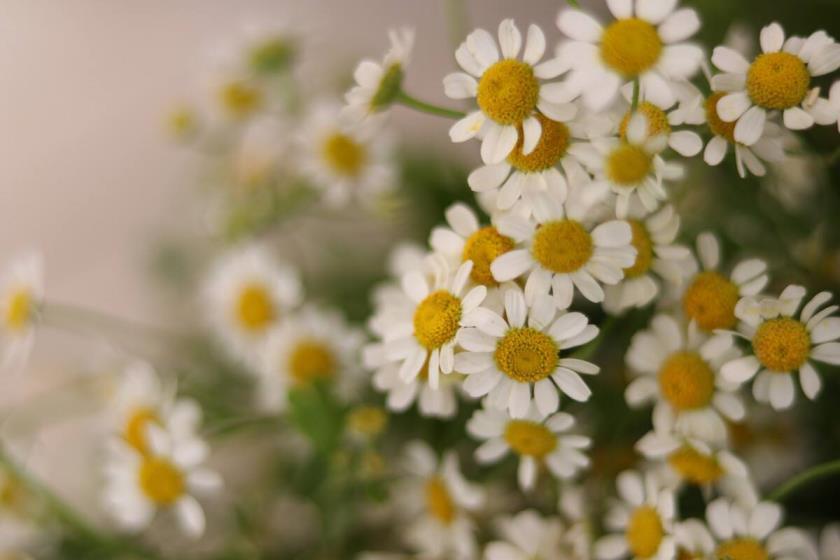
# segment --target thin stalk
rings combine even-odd
[[[768,500],[777,502],[782,501],[790,495],[805,486],[819,479],[834,475],[840,475],[840,459],[815,466],[791,478],[780,485],[767,496]]]
[[[396,97],[396,102],[421,112],[452,119],[459,119],[465,116],[464,112],[442,107],[421,101],[409,95],[401,90]]]
[[[46,301],[41,304],[40,313],[44,322],[53,326],[60,327],[71,325],[79,325],[88,326],[105,331],[117,331],[125,334],[138,335],[143,338],[161,341],[182,338],[183,334],[160,327],[149,325],[96,310],[71,304],[50,301]]]
[[[640,93],[640,82],[637,77],[633,82],[633,90],[631,108],[631,113],[636,111],[638,107],[639,103]]]
[[[275,425],[279,426],[280,417],[275,415],[262,415],[258,416],[234,418],[216,423],[215,425],[210,426],[206,429],[204,434],[208,439],[212,438],[216,438],[230,434],[246,428],[268,426]]]

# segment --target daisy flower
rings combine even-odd
[[[790,528],[779,529],[782,522],[783,512],[779,505],[769,502],[755,502],[751,504],[737,503],[726,498],[719,498],[708,505],[706,512],[706,519],[716,541],[714,557],[735,560],[752,560],[758,558],[770,560],[817,560],[817,554],[814,546],[806,533],[798,529]]]
[[[624,471],[617,477],[617,487],[621,500],[613,505],[607,514],[606,523],[607,527],[612,533],[599,539],[595,545],[595,557],[601,560],[609,560],[628,557],[639,559],[673,560],[677,546],[672,532],[676,506],[673,491],[663,485],[661,480],[650,472],[643,474],[633,471]]]
[[[449,131],[452,142],[462,142],[479,135],[482,141],[481,156],[485,164],[500,164],[520,142],[522,153],[526,155],[534,151],[544,131],[542,121],[536,117],[539,113],[556,121],[565,121],[574,117],[577,108],[570,102],[575,96],[569,96],[559,83],[544,83],[562,74],[568,67],[555,58],[539,63],[545,51],[546,40],[541,28],[532,24],[528,29],[521,61],[517,58],[523,45],[522,35],[511,18],[500,22],[498,33],[499,47],[490,33],[483,29],[474,30],[456,51],[456,58],[463,71],[447,75],[444,79],[445,94],[452,99],[476,98],[478,109],[457,122]]]
[[[691,255],[687,247],[673,244],[680,230],[680,218],[671,205],[667,205],[654,214],[644,217],[644,213],[632,207],[627,221],[632,231],[631,245],[636,249],[635,261],[632,266],[623,269],[624,279],[614,286],[605,286],[604,309],[611,313],[618,313],[626,309],[644,307],[654,300],[660,292],[663,281],[669,285],[678,285],[683,276],[681,263]]]
[[[570,479],[581,469],[589,466],[589,460],[583,451],[592,444],[588,437],[566,433],[574,426],[574,418],[567,413],[559,412],[546,416],[542,414],[532,405],[523,418],[517,419],[510,418],[505,411],[486,406],[486,401],[484,408],[476,410],[467,425],[467,431],[473,437],[484,441],[474,454],[479,463],[486,464],[498,462],[511,451],[519,456],[518,481],[521,488],[526,491],[532,490],[536,482],[539,468],[545,466],[557,479]]]
[[[700,560],[714,557],[715,541],[709,530],[703,521],[696,519],[688,519],[675,525],[674,532],[675,539],[677,546],[677,554],[676,558],[680,560]]]
[[[741,297],[757,295],[768,283],[767,266],[765,262],[759,259],[749,259],[739,262],[728,277],[720,272],[720,247],[717,238],[709,232],[704,232],[697,237],[697,252],[699,264],[691,262],[692,273],[683,285],[680,296],[682,310],[687,318],[697,323],[701,330],[711,332],[720,329],[733,329],[736,325],[735,307]]]
[[[638,332],[633,336],[626,358],[627,363],[636,377],[627,387],[625,397],[630,406],[637,407],[654,400],[654,425],[671,428],[684,435],[716,443],[724,443],[727,433],[724,418],[737,421],[743,418],[746,409],[737,395],[738,385],[724,379],[719,373],[722,365],[740,354],[729,335],[723,334],[710,337],[699,330],[693,322],[686,327],[669,315],[658,315],[652,319],[650,329]]]
[[[40,307],[44,299],[43,266],[41,255],[34,253],[25,253],[14,258],[0,277],[0,314],[2,321],[0,328],[0,347],[2,351],[2,363],[4,368],[20,368],[28,357],[34,342],[35,328],[40,317]]]
[[[233,354],[249,364],[254,361],[260,347],[264,344],[269,332],[282,322],[285,313],[299,304],[302,298],[302,289],[297,272],[289,266],[275,261],[265,247],[252,245],[235,249],[220,258],[210,272],[204,295],[208,305],[212,325]]]
[[[581,94],[584,102],[593,110],[603,109],[614,99],[622,83],[639,80],[641,98],[652,102],[661,107],[670,106],[674,101],[674,91],[669,81],[689,79],[699,68],[704,53],[698,46],[684,42],[700,28],[700,21],[695,11],[687,8],[675,9],[677,1],[610,0],[608,6],[615,20],[605,27],[593,17],[578,9],[568,9],[561,11],[557,19],[558,28],[572,40],[562,44],[558,50],[561,58],[574,65],[563,86],[570,93]]]
[[[262,85],[255,77],[244,71],[227,69],[212,78],[210,86],[212,97],[211,114],[220,120],[229,123],[242,123],[265,109],[268,100]]]
[[[401,505],[412,518],[406,533],[408,543],[425,557],[459,560],[473,560],[477,551],[474,523],[470,515],[483,505],[485,497],[480,487],[467,481],[460,472],[457,455],[451,451],[446,453],[440,463],[432,450],[426,444],[415,441],[407,445],[404,467],[411,478],[407,483],[404,491],[399,494]]]
[[[573,204],[564,205],[554,198],[542,195],[535,198],[534,215],[531,219],[512,213],[501,216],[496,221],[499,232],[512,238],[518,247],[496,258],[491,265],[491,271],[496,281],[503,282],[526,276],[525,293],[527,303],[532,304],[539,295],[552,293],[557,309],[566,309],[571,305],[575,288],[587,299],[593,302],[603,302],[605,295],[600,283],[611,285],[617,284],[623,277],[623,269],[634,265],[636,252],[632,245],[632,228],[625,221],[609,221],[598,224],[590,224],[592,213]]]
[[[258,393],[258,398],[262,406],[268,411],[280,411],[285,409],[287,392],[292,388],[309,386],[320,381],[328,382],[337,388],[342,396],[349,397],[360,384],[356,369],[357,358],[363,339],[362,333],[350,327],[339,313],[310,307],[303,309],[287,318],[280,327],[270,334],[261,358]]]
[[[762,28],[760,39],[762,53],[750,63],[736,50],[721,46],[714,48],[712,63],[725,73],[714,77],[712,83],[714,90],[727,93],[717,102],[716,110],[723,122],[736,122],[733,133],[734,139],[750,147],[761,138],[769,112],[782,111],[784,125],[791,130],[807,129],[815,123],[828,125],[836,119],[826,99],[819,99],[819,88],[811,89],[812,78],[835,71],[840,65],[840,46],[823,31],[816,32],[806,39],[791,37],[786,42],[784,31],[777,22]]]
[[[500,535],[504,540],[490,542],[484,550],[484,560],[531,560],[539,558],[578,558],[574,554],[574,548],[568,541],[564,524],[558,517],[543,518],[535,510],[525,510],[514,516],[501,518],[497,524]]]
[[[824,307],[832,297],[829,292],[820,292],[802,307],[798,319],[795,314],[806,295],[806,291],[802,286],[791,285],[786,288],[778,299],[767,299],[745,298],[737,303],[736,314],[742,321],[740,332],[750,343],[751,351],[745,356],[724,364],[721,371],[724,378],[733,383],[741,384],[755,377],[753,393],[757,401],[770,403],[773,408],[778,410],[790,407],[795,399],[793,374],[798,371],[800,384],[806,397],[813,400],[822,388],[820,378],[811,360],[840,366],[840,317],[832,316],[839,308],[835,305]]]
[[[683,83],[673,85],[677,93],[673,103],[666,106],[661,106],[645,99],[639,102],[635,112],[645,115],[648,125],[647,135],[651,137],[662,135],[666,138],[666,145],[683,157],[691,157],[697,155],[702,149],[702,140],[698,134],[691,130],[674,130],[674,127],[686,124],[683,119],[686,115],[683,103],[677,104],[686,93],[687,89]],[[628,127],[633,114],[632,107],[628,107],[618,124],[618,134],[621,140],[626,140]],[[622,89],[623,97],[629,104],[632,98],[632,84],[626,84]]]
[[[385,114],[400,93],[405,68],[409,61],[414,42],[414,30],[409,28],[401,28],[387,32],[392,46],[385,55],[381,64],[368,60],[361,61],[354,72],[355,86],[345,94],[346,105],[342,111],[342,115],[355,122],[360,122]]]
[[[111,448],[112,456],[106,471],[105,503],[107,507],[124,528],[131,531],[140,531],[148,526],[158,511],[174,511],[184,533],[193,538],[199,538],[205,530],[205,518],[202,508],[194,494],[212,493],[221,487],[222,481],[218,474],[202,465],[208,454],[208,447],[202,440],[195,438],[179,441],[154,424],[149,424],[146,431],[149,453],[141,453],[121,440],[113,440]]]
[[[322,192],[326,203],[334,207],[344,206],[354,199],[370,206],[394,187],[395,171],[391,158],[392,144],[390,137],[372,123],[349,124],[341,115],[339,107],[333,103],[323,102],[315,105],[303,123],[298,139],[302,155],[301,168],[316,189]]]
[[[586,316],[578,312],[557,312],[549,296],[537,297],[533,306],[527,307],[522,290],[513,285],[504,292],[504,318],[490,309],[479,307],[467,323],[470,328],[464,328],[458,335],[458,342],[465,351],[455,355],[455,370],[468,376],[463,385],[464,390],[473,397],[488,395],[487,404],[502,410],[507,409],[512,417],[519,419],[527,417],[532,401],[532,391],[537,410],[544,416],[557,412],[559,405],[558,389],[576,401],[586,401],[592,393],[579,374],[596,374],[600,369],[587,361],[561,356],[563,351],[585,344],[597,336],[598,328],[589,324]]]

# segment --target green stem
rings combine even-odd
[[[126,334],[138,335],[143,338],[149,338],[159,340],[170,340],[184,337],[179,333],[159,327],[144,324],[96,310],[75,305],[49,301],[44,301],[40,307],[40,313],[45,323],[59,327],[78,324],[87,325],[105,331],[117,331]]]
[[[274,415],[263,415],[259,416],[234,418],[216,423],[216,424],[208,427],[205,431],[205,437],[210,438],[220,437],[237,431],[244,428],[278,425],[281,417]]]
[[[638,107],[639,103],[640,91],[640,82],[638,78],[636,78],[633,83],[633,90],[631,108],[631,113],[636,111]]]
[[[778,502],[784,500],[792,493],[818,479],[833,475],[840,475],[840,459],[815,466],[791,478],[780,485],[767,496],[767,500]]]
[[[454,119],[459,119],[465,116],[463,112],[442,107],[421,101],[409,95],[401,90],[397,95],[396,102],[400,103],[405,106],[419,111],[438,116]]]

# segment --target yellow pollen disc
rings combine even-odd
[[[740,538],[727,541],[719,545],[715,552],[715,557],[720,559],[735,560],[769,560],[770,556],[766,550],[760,543],[753,539],[749,538]]]
[[[477,102],[483,113],[496,122],[503,125],[518,125],[531,115],[536,107],[539,94],[539,83],[534,74],[533,69],[529,64],[513,59],[505,59],[495,63],[487,69],[479,80],[477,92]]]
[[[34,309],[32,294],[28,289],[23,288],[16,291],[9,296],[5,316],[5,322],[8,329],[15,331],[20,331],[28,327],[31,321]]]
[[[327,137],[322,146],[322,153],[325,160],[329,166],[336,174],[351,177],[358,177],[366,162],[367,158],[367,153],[365,147],[354,139],[345,134],[337,132]]]
[[[652,136],[661,134],[670,135],[671,129],[667,115],[661,108],[649,102],[644,101],[638,105],[637,111],[646,117],[648,124],[648,135]],[[619,127],[619,132],[621,140],[626,140],[626,134],[628,125],[633,113],[629,110],[623,118]]]
[[[653,260],[653,244],[649,233],[644,223],[638,220],[628,220],[632,231],[632,237],[631,244],[637,251],[636,260],[632,266],[623,270],[626,278],[635,278],[644,275],[650,270]]]
[[[151,423],[161,424],[157,413],[154,409],[147,407],[139,407],[132,412],[125,425],[123,433],[123,437],[128,444],[142,454],[146,454],[149,450],[146,435],[146,428]]]
[[[746,89],[749,96],[754,103],[767,109],[783,110],[799,105],[808,93],[811,78],[806,65],[798,56],[785,52],[774,52],[759,55],[751,65],[747,73],[746,82]]]
[[[519,171],[526,172],[538,172],[554,167],[565,155],[570,143],[571,136],[568,127],[563,123],[549,119],[540,113],[535,114],[542,127],[540,138],[534,150],[525,156],[522,152],[524,141],[524,134],[520,125],[518,140],[513,150],[508,157],[508,162]]]
[[[690,446],[685,446],[670,454],[667,460],[669,464],[684,480],[697,485],[704,485],[716,482],[723,476],[723,470],[715,457],[701,453]]]
[[[168,128],[175,137],[182,138],[191,134],[197,129],[197,119],[195,114],[190,108],[180,108],[173,111],[168,115],[167,122]]]
[[[677,551],[676,560],[700,560],[700,557],[695,556],[694,554],[683,548],[679,548]]]
[[[504,439],[515,452],[520,455],[530,456],[540,460],[555,449],[557,442],[555,435],[546,427],[538,423],[524,420],[509,420],[504,433]]]
[[[154,503],[161,506],[171,505],[179,499],[185,492],[185,480],[181,471],[166,459],[154,457],[148,457],[141,463],[138,479],[139,485],[144,494]]]
[[[653,164],[653,156],[638,146],[626,143],[622,143],[608,154],[606,164],[606,175],[612,182],[621,187],[633,187],[640,183],[651,173]]]
[[[717,103],[726,94],[722,92],[714,92],[706,99],[705,103],[706,117],[709,128],[713,134],[724,138],[731,143],[735,144],[734,131],[737,121],[729,122],[723,121],[720,117],[717,111]]]
[[[494,354],[495,361],[500,370],[513,380],[522,383],[534,383],[546,378],[553,373],[557,366],[559,359],[559,348],[552,338],[546,334],[529,327],[509,329],[503,338],[498,340]]]
[[[536,231],[531,249],[534,259],[544,268],[556,273],[568,273],[576,271],[585,265],[592,256],[594,248],[591,236],[583,226],[575,220],[566,219],[542,224]]]
[[[810,353],[811,347],[811,338],[805,325],[800,321],[787,317],[781,317],[763,322],[757,330],[753,338],[752,345],[755,355],[766,368],[775,372],[786,373],[799,369],[806,361]]]
[[[255,332],[263,331],[276,319],[277,311],[265,285],[254,283],[243,286],[236,303],[236,317],[241,327],[248,331]]]
[[[426,482],[425,489],[426,506],[429,514],[443,524],[448,525],[454,520],[456,513],[456,507],[444,482],[438,477],[433,477]]]
[[[635,557],[648,558],[656,554],[664,536],[664,530],[659,516],[656,510],[649,506],[642,506],[635,509],[628,523],[625,535],[630,549]]]
[[[682,303],[683,309],[687,316],[695,320],[700,328],[706,331],[712,331],[716,329],[730,329],[736,325],[735,309],[739,296],[737,285],[715,271],[705,271],[696,275],[684,294]]]
[[[655,27],[646,21],[638,18],[619,19],[606,28],[602,35],[600,52],[603,62],[612,69],[627,78],[635,78],[650,68],[659,60],[663,47],[662,42]]]
[[[493,277],[490,267],[493,261],[498,257],[514,248],[514,241],[510,238],[499,233],[495,227],[488,226],[478,230],[466,240],[462,255],[462,261],[472,260],[473,266],[471,273],[471,278],[474,282],[487,286],[494,286],[498,284]]]
[[[388,420],[387,413],[382,408],[375,406],[359,406],[349,413],[347,421],[349,429],[355,433],[366,437],[373,438],[379,435],[386,427]]]
[[[690,410],[705,407],[710,403],[714,393],[714,373],[700,355],[691,351],[682,351],[673,354],[665,360],[658,373],[659,386],[663,396],[677,411]]]
[[[330,379],[336,374],[337,366],[337,361],[331,348],[320,340],[310,339],[305,339],[298,342],[290,353],[288,367],[290,375],[295,383],[301,385],[309,384],[318,379]]]
[[[16,513],[23,513],[25,507],[27,492],[20,482],[7,473],[2,473],[0,480],[0,511]]]
[[[262,103],[262,95],[257,89],[243,82],[232,82],[223,86],[220,92],[220,100],[222,105],[233,117],[240,118],[245,117],[260,107]]]
[[[428,350],[432,350],[440,347],[454,338],[458,330],[462,312],[461,300],[445,290],[439,290],[426,297],[417,307],[413,316],[414,336],[422,346]]]

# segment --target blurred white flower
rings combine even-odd
[[[29,252],[14,257],[0,277],[0,340],[0,348],[2,348],[2,369],[19,370],[26,362],[33,346],[35,333],[44,296],[43,265],[41,255]]]

